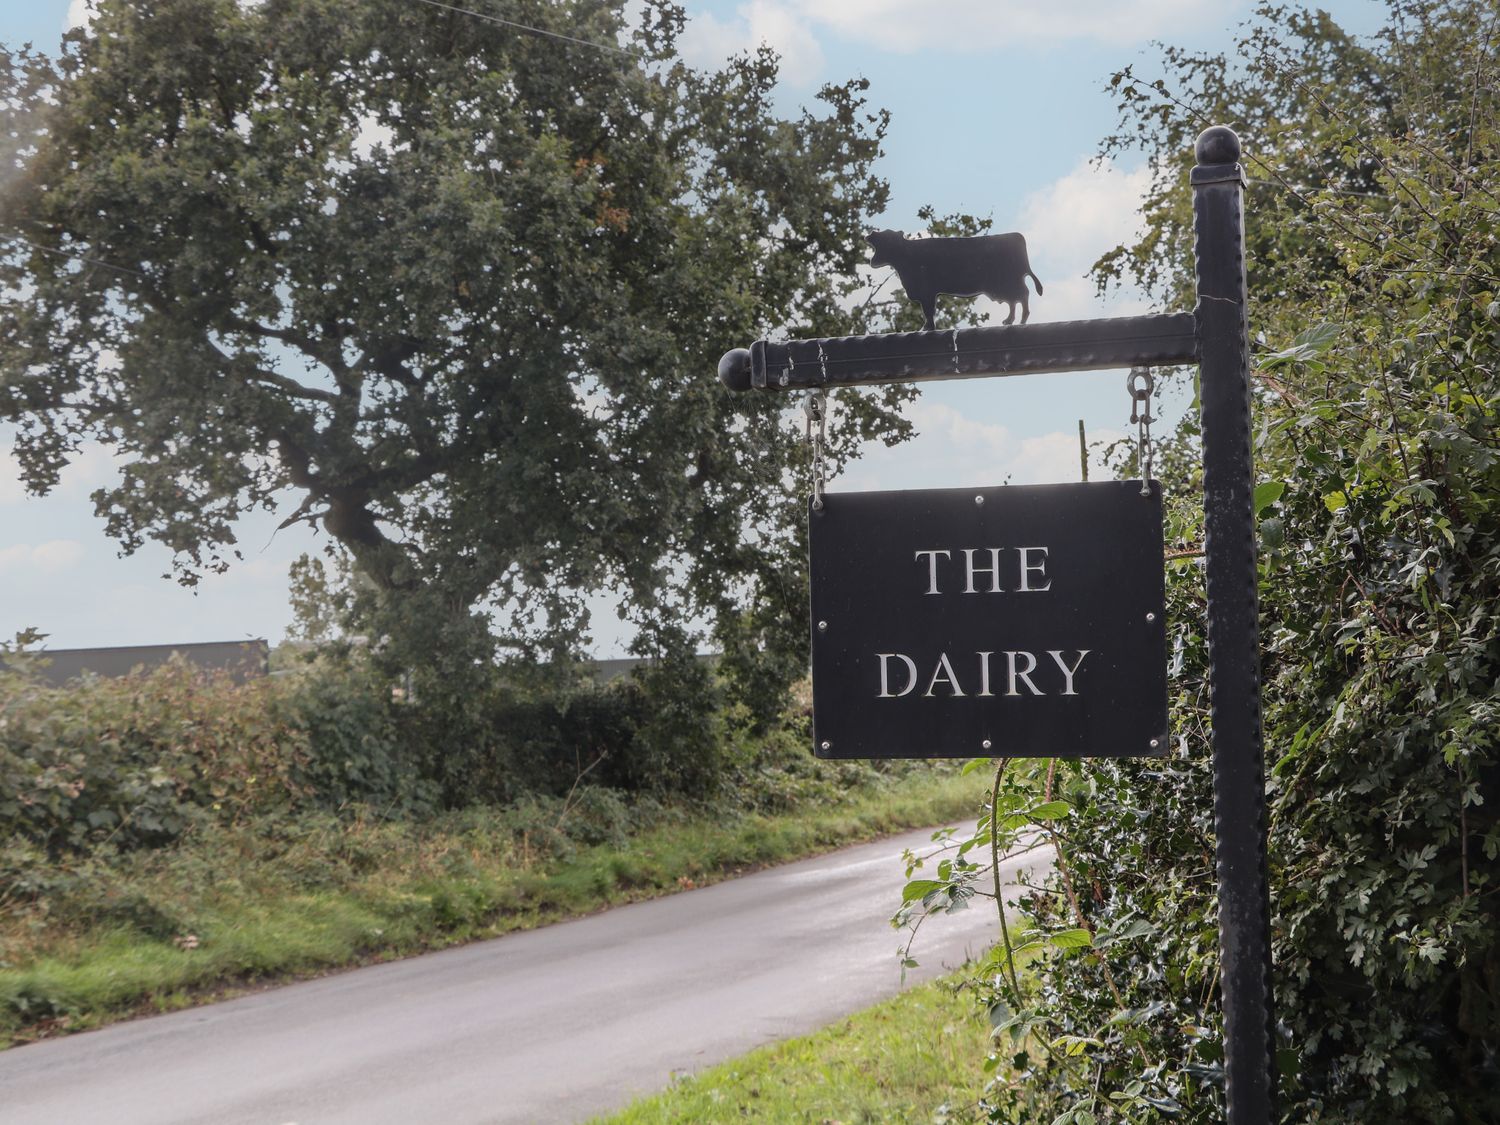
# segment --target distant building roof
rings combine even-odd
[[[606,684],[632,673],[639,668],[655,665],[655,659],[632,658],[597,659],[587,663],[595,681],[600,684]],[[722,658],[720,653],[698,653],[694,658],[698,663],[713,666]]]
[[[227,672],[236,683],[266,676],[269,665],[269,645],[263,638],[239,641],[70,649],[46,649],[37,654],[50,663],[37,671],[44,681],[60,686],[87,674],[102,677],[122,677],[137,669],[149,670],[165,665],[175,654],[199,668]]]

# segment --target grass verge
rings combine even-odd
[[[972,998],[960,992],[961,975],[919,986],[813,1034],[757,1050],[745,1056],[681,1079],[664,1092],[637,1102],[616,1115],[596,1119],[593,1125],[692,1125],[746,1120],[807,1125],[940,1122],[956,1125],[982,1120],[975,1106],[987,1078],[984,1068],[988,1027]]]
[[[355,816],[269,818],[236,827],[206,825],[176,847],[92,859],[49,875],[52,884],[20,894],[0,885],[0,1043],[8,1045],[135,1015],[178,1008],[262,985],[485,938],[721,879],[759,865],[781,862],[906,828],[971,817],[983,793],[983,780],[948,770],[921,770],[846,794],[834,803],[745,816],[661,808],[644,828],[612,830],[612,838],[588,845],[563,830],[569,810],[473,808],[414,822]],[[597,830],[607,817],[594,816],[582,825]]]

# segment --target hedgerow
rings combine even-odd
[[[1280,1113],[1285,1122],[1492,1122],[1500,1119],[1500,485],[1500,34],[1492,3],[1391,3],[1388,28],[1368,42],[1345,36],[1325,15],[1267,6],[1248,27],[1235,60],[1164,49],[1165,79],[1116,76],[1123,126],[1106,151],[1144,148],[1156,174],[1144,240],[1104,259],[1100,275],[1135,278],[1170,300],[1191,294],[1188,169],[1194,134],[1209,123],[1230,122],[1245,139],[1252,308],[1264,689]],[[1197,432],[1190,416],[1157,458],[1170,487],[1168,581],[1174,750],[1165,760],[1068,762],[1002,772],[981,831],[938,878],[913,881],[908,910],[944,909],[982,889],[977,851],[1039,831],[1057,873],[1030,894],[978,985],[996,1024],[988,1105],[993,1122],[1222,1121],[1224,1112],[1209,754]]]

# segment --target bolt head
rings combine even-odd
[[[975,501],[976,505],[983,505],[984,501],[984,495],[975,495]]]
[[[1152,749],[1158,748],[1160,744],[1160,739],[1151,739],[1149,744]]]
[[[825,751],[831,750],[831,742],[826,740],[820,743],[820,748]]]
[[[1146,622],[1154,622],[1156,618],[1155,612],[1148,612],[1145,616]]]
[[[983,740],[981,745],[984,750],[988,750],[992,748],[992,742],[988,739]]]
[[[828,627],[828,622],[821,620],[817,623],[817,627],[819,631],[826,631]]]

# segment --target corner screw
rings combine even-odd
[[[831,749],[831,742],[826,740],[821,742],[820,746],[822,750],[827,751]]]
[[[992,743],[990,739],[986,739],[982,741],[982,749],[987,750],[991,749]]]
[[[1153,738],[1151,739],[1149,744],[1152,749],[1158,748],[1161,740]],[[826,743],[825,746],[826,749]]]
[[[976,505],[983,505],[984,501],[984,495],[975,495],[975,501]]]
[[[817,627],[820,632],[826,632],[828,627],[826,620],[821,620],[817,623]]]

